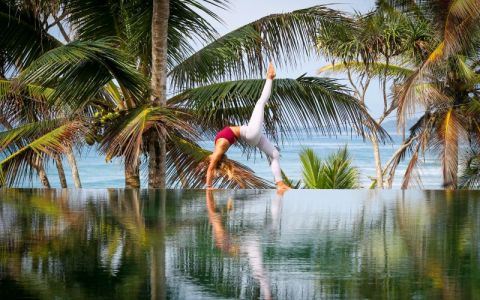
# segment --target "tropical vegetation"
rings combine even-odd
[[[54,161],[61,177],[62,186],[67,187],[61,158],[67,156],[77,187],[81,186],[75,158],[87,144],[94,144],[107,161],[118,158],[124,162],[126,187],[140,187],[140,168],[147,172],[149,187],[202,187],[209,151],[198,146],[200,136],[212,137],[217,130],[229,123],[238,124],[245,122],[260,92],[265,65],[271,59],[279,66],[294,65],[306,57],[316,55],[315,43],[318,39],[318,29],[331,26],[345,18],[341,13],[323,6],[317,6],[288,13],[267,16],[220,37],[209,20],[221,21],[211,8],[225,9],[229,2],[220,0],[157,0],[149,2],[135,0],[102,2],[89,0],[29,1],[1,0],[0,5],[0,23],[3,29],[0,33],[0,119],[3,130],[0,134],[0,181],[2,185],[14,185],[36,174],[46,188],[50,186],[45,167]],[[266,114],[267,134],[277,141],[281,137],[294,137],[302,129],[330,134],[348,131],[353,126],[357,133],[384,139],[386,135],[344,86],[329,78],[301,76],[295,79],[276,79],[272,98]],[[256,176],[244,165],[225,158],[216,186],[222,187],[268,187],[271,183]],[[196,51],[193,45],[201,45]],[[247,145],[242,145],[248,153]]]
[[[371,139],[373,145],[377,170],[376,183],[378,187],[391,187],[395,172],[400,162],[409,156],[407,168],[403,178],[402,188],[408,188],[414,178],[420,179],[415,169],[421,161],[421,155],[428,151],[437,153],[442,164],[443,184],[444,188],[471,187],[478,187],[477,181],[478,133],[478,60],[480,5],[479,1],[408,1],[402,0],[390,1],[378,0],[374,12],[364,15],[359,15],[346,22],[337,24],[334,30],[323,29],[318,45],[322,52],[334,59],[339,59],[341,63],[328,66],[322,69],[346,73],[355,91],[357,99],[364,104],[365,92],[372,78],[377,77],[381,80],[384,100],[384,113],[377,121],[378,125],[396,109],[399,129],[405,128],[406,120],[421,108],[421,115],[410,129],[410,134],[388,162],[382,167],[376,139]],[[464,157],[465,162],[464,173],[458,181],[459,168]],[[350,75],[355,72],[360,75],[357,83],[353,81]],[[390,97],[387,96],[387,82],[391,83]]]
[[[352,161],[346,145],[345,147],[330,155],[326,159],[322,161],[314,151],[310,148],[305,148],[300,154],[300,159],[302,166],[302,173],[304,188],[309,189],[352,189],[360,187],[358,169],[352,166]]]
[[[422,105],[425,110],[414,126],[410,130],[410,135],[399,152],[395,156],[391,169],[392,171],[408,150],[412,153],[403,181],[403,187],[407,188],[413,175],[413,171],[420,160],[418,158],[421,151],[430,150],[438,152],[442,165],[443,183],[444,188],[457,188],[459,184],[458,179],[458,171],[461,155],[461,143],[468,143],[474,150],[478,144],[478,111],[476,110],[479,94],[478,88],[479,78],[476,72],[476,65],[478,61],[478,41],[480,13],[480,3],[476,1],[428,1],[409,5],[392,1],[391,5],[398,11],[408,15],[418,22],[425,22],[432,29],[434,38],[426,46],[427,52],[420,60],[410,63],[413,69],[410,75],[406,77],[396,93],[398,105],[397,111],[399,125],[404,123],[408,112],[414,111],[416,106]]]
[[[149,2],[135,0],[102,2],[86,0],[28,1],[0,0],[0,11],[0,90],[0,185],[14,186],[36,175],[44,187],[51,187],[45,168],[56,165],[62,188],[67,186],[63,160],[68,161],[76,187],[82,187],[76,158],[89,144],[108,161],[115,159],[124,162],[125,187],[139,187],[142,172],[147,176],[149,187],[202,187],[209,151],[198,144],[202,138],[210,138],[225,125],[245,123],[260,92],[266,64],[272,59],[279,67],[295,66],[304,59],[323,55],[333,62],[319,71],[344,74],[350,88],[333,79],[322,77],[281,78],[276,80],[271,101],[265,114],[267,134],[276,142],[297,137],[300,131],[331,135],[351,130],[371,141],[376,172],[372,186],[391,188],[399,163],[408,159],[401,188],[409,188],[415,179],[422,181],[416,170],[426,152],[437,153],[442,166],[444,188],[478,188],[479,177],[479,56],[480,3],[474,0],[427,1],[393,0],[378,0],[370,13],[349,15],[320,5],[291,12],[266,16],[221,36],[213,26],[222,19],[213,11],[229,8],[227,0],[157,0]],[[270,180],[258,177],[246,165],[224,158],[215,185],[219,187],[272,187]],[[382,160],[379,144],[389,139],[381,127],[385,119],[396,117],[399,131],[403,133],[403,143],[388,161]],[[374,78],[380,81],[384,112],[375,120],[368,115],[366,94]],[[252,150],[247,144],[241,144],[247,158]],[[406,129],[406,120],[415,118],[415,125]]]

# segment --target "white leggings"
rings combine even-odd
[[[271,168],[275,179],[275,183],[282,181],[281,170],[279,161],[280,155],[279,151],[275,147],[262,132],[264,120],[264,108],[271,94],[272,84],[273,80],[267,79],[261,95],[255,106],[248,124],[240,127],[240,138],[247,142],[250,146],[255,146],[268,155],[271,160]]]

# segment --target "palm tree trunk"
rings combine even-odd
[[[381,158],[379,149],[379,145],[377,137],[373,134],[369,136],[372,143],[374,157],[376,172],[376,178],[377,182],[376,187],[379,188],[383,188],[383,171],[381,163]]]
[[[161,135],[152,135],[149,140],[149,188],[165,188],[166,184],[166,155],[165,142],[163,134]]]
[[[152,105],[157,106],[166,104],[166,89],[167,67],[167,48],[168,26],[169,12],[170,14],[169,0],[153,0],[152,30],[152,54],[151,87],[152,93],[151,97]],[[164,132],[154,137],[150,136],[149,147],[149,188],[165,188],[166,176],[166,152],[165,137]]]
[[[67,188],[67,183],[65,173],[63,166],[61,157],[57,154],[55,154],[54,153],[53,158],[55,161],[59,177],[60,183],[62,188]]]
[[[72,149],[70,148],[66,153],[67,161],[68,159],[71,168],[72,176],[74,183],[75,187],[78,188],[82,188],[81,183],[76,160]]]
[[[42,163],[42,159],[39,157],[31,161],[31,164],[37,172],[38,175],[41,183],[45,188],[51,188],[46,172]]]
[[[128,188],[133,188],[138,189],[140,186],[139,163],[135,167],[133,164],[129,163],[125,163],[124,169],[125,171],[125,187]]]

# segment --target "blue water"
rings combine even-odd
[[[371,143],[367,140],[363,140],[357,137],[353,138],[349,136],[329,137],[315,135],[309,136],[305,134],[296,139],[287,141],[280,145],[281,159],[281,167],[290,179],[297,180],[302,178],[302,172],[299,154],[304,147],[311,147],[320,157],[324,158],[345,145],[347,145],[353,160],[353,165],[359,169],[361,186],[368,188],[371,182],[370,177],[375,177],[375,169]],[[118,160],[109,163],[105,162],[104,157],[98,155],[94,148],[84,148],[77,157],[82,184],[86,188],[101,188],[112,187],[119,188],[124,187],[123,164]],[[421,188],[436,189],[441,188],[441,166],[436,156],[428,154],[425,159],[420,162],[421,166],[418,173],[421,180],[420,185],[414,185]],[[237,160],[252,168],[258,175],[269,180],[273,179],[266,157],[257,154],[247,159],[239,148],[233,147],[228,152],[228,157]],[[397,135],[391,135],[395,142],[381,145],[381,157],[384,164],[391,156],[396,150],[401,141],[401,137]],[[47,170],[52,187],[60,187],[56,169],[51,162]],[[394,187],[399,188],[408,161],[402,163],[397,170]],[[39,181],[34,178],[31,182],[25,182],[21,187],[40,187]],[[67,161],[63,161],[69,186],[73,186]],[[202,141],[200,146],[213,150],[213,141]],[[142,186],[146,187],[146,173],[142,173]]]

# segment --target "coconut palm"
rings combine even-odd
[[[478,87],[479,78],[476,71],[478,59],[478,46],[480,11],[480,3],[476,1],[388,1],[391,7],[408,15],[416,21],[421,22],[428,22],[429,26],[435,30],[435,37],[427,47],[428,51],[421,61],[415,62],[412,74],[407,77],[396,92],[398,104],[398,116],[399,124],[404,124],[405,120],[409,113],[414,112],[417,106],[424,106],[425,112],[411,129],[411,133],[401,149],[394,157],[389,173],[393,173],[400,160],[404,158],[406,152],[410,151],[412,155],[403,179],[403,188],[408,187],[421,153],[428,149],[438,152],[442,163],[443,183],[444,188],[456,188],[458,184],[458,172],[460,143],[468,139],[471,144],[478,144],[477,134],[478,130],[475,109],[478,96]]]
[[[294,64],[299,58],[295,52],[310,45],[316,33],[312,29],[343,17],[335,12],[319,6],[286,14],[269,16],[242,27],[224,36],[189,56],[173,67],[169,73],[173,86],[182,92],[169,99],[167,103],[186,109],[191,113],[193,123],[212,135],[226,123],[241,123],[248,119],[248,114],[258,97],[262,81],[243,78],[262,74],[266,58],[272,58],[277,62]],[[331,80],[319,78],[308,78],[302,77],[295,80],[276,80],[270,108],[271,112],[266,114],[268,127],[266,131],[275,138],[275,129],[278,128],[286,132],[297,129],[299,124],[330,133],[339,129],[342,122],[339,112],[344,111],[346,119],[355,119],[352,123],[362,132],[363,125],[358,126],[358,120],[365,118],[356,113],[363,110],[357,106],[353,111],[350,107],[351,97],[344,98],[346,90]],[[286,115],[285,104],[304,113]],[[178,174],[183,168],[170,168],[172,174]],[[202,184],[197,175],[197,183]],[[183,166],[178,163],[174,166]],[[330,116],[321,115],[326,113]],[[333,107],[333,112],[329,107]]]
[[[358,14],[353,16],[346,22],[339,22],[332,28],[321,28],[317,46],[333,63],[321,68],[319,72],[339,73],[346,75],[358,101],[365,105],[365,96],[372,80],[376,78],[380,80],[383,99],[383,112],[376,120],[378,126],[395,111],[397,104],[388,94],[388,82],[394,82],[404,76],[404,68],[398,66],[407,58],[412,61],[419,61],[426,50],[425,46],[432,38],[433,30],[421,22],[416,22],[408,17],[393,10],[380,0],[375,10],[364,15]],[[376,170],[374,185],[380,188],[389,186],[385,181],[379,146],[379,142],[375,136],[370,136]]]
[[[314,44],[319,26],[326,26],[344,18],[340,13],[320,6],[283,14],[268,16],[244,26],[220,38],[211,25],[197,11],[219,19],[206,5],[225,6],[225,1],[207,1],[179,0],[163,2],[123,1],[105,3],[83,0],[71,0],[58,3],[55,16],[64,15],[72,32],[63,36],[68,44],[61,44],[44,30],[39,33],[19,16],[13,18],[10,13],[13,3],[4,3],[4,24],[21,31],[6,30],[5,45],[0,47],[17,58],[10,60],[25,62],[16,68],[20,83],[53,88],[47,102],[71,115],[86,111],[90,112],[88,137],[97,137],[101,151],[106,154],[107,160],[118,157],[125,160],[126,187],[138,187],[140,159],[143,155],[148,161],[149,187],[164,187],[164,165],[169,186],[198,187],[203,186],[204,163],[210,152],[198,146],[198,130],[209,137],[227,123],[245,123],[258,95],[263,80],[253,78],[262,76],[266,62],[271,58],[280,66],[294,65],[302,59],[298,54],[300,50],[307,56],[315,54]],[[349,130],[352,126],[360,133],[377,134],[381,140],[385,135],[371,119],[365,109],[349,95],[349,90],[330,79],[303,76],[296,79],[278,79],[275,84],[271,102],[266,112],[267,133],[275,139],[294,136],[302,127],[331,134]],[[260,187],[270,186],[266,181],[254,176],[247,168],[226,158],[217,183],[219,186]],[[171,82],[172,97],[165,99],[165,80]],[[206,46],[195,53],[191,46],[192,39]],[[167,43],[163,26],[168,16]],[[32,43],[32,31],[40,38]],[[169,15],[162,9],[168,3]],[[149,89],[147,77],[151,77]]]
[[[404,126],[406,118],[419,107],[423,107],[425,113],[412,128],[410,136],[381,170],[377,165],[377,176],[388,174],[387,186],[391,186],[396,168],[409,151],[411,156],[403,181],[402,187],[407,189],[415,173],[415,168],[419,162],[419,156],[428,149],[439,154],[442,163],[444,188],[453,188],[457,187],[457,177],[459,158],[459,143],[469,134],[471,143],[476,143],[476,118],[473,107],[478,92],[476,86],[478,79],[476,74],[478,23],[480,16],[480,6],[477,1],[377,1],[376,14],[388,15],[399,20],[398,24],[404,23],[404,32],[398,31],[400,49],[394,57],[386,56],[383,49],[379,58],[360,54],[361,60],[347,59],[342,63],[328,68],[337,71],[355,71],[361,74],[368,72],[372,78],[376,76],[383,79],[384,99],[386,100],[385,86],[388,78],[393,79],[392,100],[388,113],[396,109],[400,128]],[[376,39],[374,45],[383,45]],[[386,49],[396,49],[389,45]],[[366,49],[376,49],[372,46]]]

